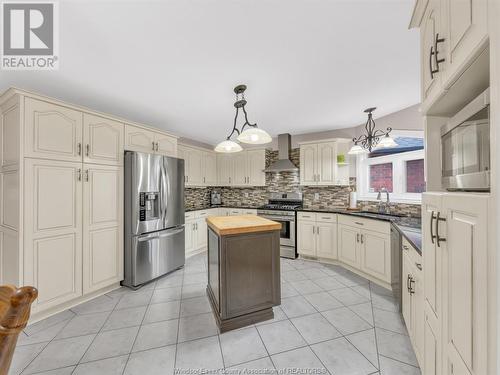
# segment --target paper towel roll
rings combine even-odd
[[[357,196],[356,192],[350,192],[349,197],[349,208],[354,209],[358,208],[357,207]]]

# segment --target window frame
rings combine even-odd
[[[423,159],[425,164],[425,152],[423,148],[422,150],[411,151],[388,155],[381,156],[369,159],[367,154],[363,154],[357,155],[357,177],[356,181],[358,196],[358,200],[377,201],[378,192],[369,192],[370,175],[369,177],[370,170],[369,166],[379,164],[392,163],[393,173],[393,191],[390,195],[391,201],[397,203],[420,204],[422,193],[410,193],[406,192],[407,175],[406,166],[407,161]]]

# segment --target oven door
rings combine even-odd
[[[295,247],[295,221],[293,217],[288,216],[262,215],[258,215],[271,220],[277,222],[281,224],[280,237],[280,246],[286,246]]]

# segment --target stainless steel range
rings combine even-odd
[[[302,207],[302,193],[271,193],[268,203],[257,210],[258,215],[283,224],[280,235],[280,256],[288,258],[295,259],[297,255],[296,248],[296,210]]]

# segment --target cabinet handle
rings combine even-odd
[[[317,233],[319,236],[320,233],[320,229],[318,225],[317,229]]]
[[[229,177],[229,183],[231,183],[231,177]]]
[[[360,234],[358,232],[356,235],[356,241],[359,242],[359,238]]]
[[[409,291],[410,295],[415,294],[415,290],[413,289],[412,282],[414,285],[415,281],[412,276],[409,276]]]
[[[433,220],[436,218],[434,214],[434,211],[431,212],[430,223],[430,231],[431,243],[434,244],[434,240],[436,237],[433,232]]]
[[[406,284],[408,293],[410,293],[410,277],[411,277],[409,273],[407,276],[407,280]]]
[[[77,153],[80,157],[81,156],[82,148],[82,144],[79,142],[77,145]]]
[[[159,151],[159,142],[156,142],[156,151]]]
[[[422,268],[422,264],[418,263],[415,263],[415,265],[421,272]]]
[[[436,71],[435,73],[439,72],[439,64],[444,62],[445,60],[444,58],[440,59],[438,57],[439,52],[438,49],[438,43],[442,43],[446,40],[443,38],[439,38],[439,33],[436,33],[434,45],[434,55],[435,59]]]
[[[152,150],[155,151],[155,143],[153,140],[152,145]]]
[[[355,222],[355,224],[363,226],[364,224],[365,223],[359,222]]]
[[[204,184],[206,180],[204,176],[203,178],[203,182]]]
[[[440,247],[440,242],[446,242],[446,239],[442,237],[439,236],[439,222],[441,221],[446,222],[446,219],[440,217],[440,212],[437,212],[436,221],[436,236],[435,236],[438,247]]]
[[[363,245],[364,241],[364,236],[362,233],[360,237],[361,238],[361,242]]]
[[[435,54],[433,45],[432,47],[431,45],[429,56],[429,68],[431,79],[434,79],[434,74],[438,72],[438,69],[433,69],[432,63],[434,54]]]
[[[77,180],[80,181],[82,180],[82,173],[81,169],[78,169],[77,172]]]
[[[313,234],[315,234],[315,226],[312,227],[313,231]]]
[[[88,144],[86,144],[86,155],[88,158],[90,150],[90,145]]]
[[[89,180],[89,172],[88,168],[85,172],[85,181],[88,182]]]
[[[409,250],[408,246],[404,245],[403,244],[403,249],[407,251]]]

